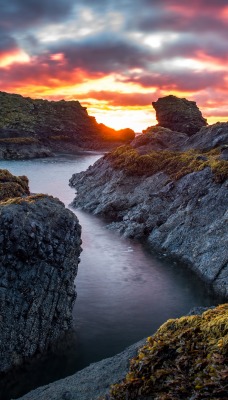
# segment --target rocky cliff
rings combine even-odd
[[[26,360],[45,351],[71,328],[72,318],[72,308],[76,297],[74,284],[79,258],[81,241],[80,237],[81,229],[76,216],[63,205],[58,199],[42,195],[29,195],[28,181],[26,177],[14,177],[7,171],[1,171],[0,176],[1,193],[0,212],[0,301],[1,308],[0,317],[0,351],[1,357],[0,374],[5,373],[13,367],[21,364]]]
[[[176,258],[192,268],[196,272],[219,293],[228,297],[228,248],[227,244],[228,230],[227,218],[228,200],[228,162],[221,156],[228,137],[227,124],[215,124],[214,126],[205,128],[200,133],[195,135],[195,147],[192,135],[190,139],[184,134],[176,133],[166,128],[155,127],[154,131],[137,137],[130,146],[123,146],[104,156],[86,171],[73,175],[69,183],[77,189],[77,195],[72,205],[96,214],[105,216],[110,219],[109,228],[117,230],[126,237],[146,239],[151,248],[170,257]],[[200,142],[200,149],[196,149]]]
[[[119,143],[128,142],[134,138],[134,132],[130,129],[125,129],[118,131],[97,123],[94,117],[89,116],[85,108],[77,101],[50,101],[38,99],[34,100],[30,98],[26,98],[19,95],[0,92],[0,158],[27,158],[48,156],[51,155],[51,151],[65,151],[72,152],[84,149],[93,149],[97,150],[114,147]]]

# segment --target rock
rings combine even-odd
[[[158,151],[168,149],[177,150],[183,147],[184,144],[188,138],[186,134],[178,132],[171,131],[170,129],[157,126],[152,126],[143,131],[143,134],[139,135],[131,142],[131,146],[139,151],[140,154],[145,154],[152,150]]]
[[[193,135],[200,130],[203,126],[207,125],[206,119],[203,118],[201,113],[194,101],[189,101],[184,98],[180,98],[170,95],[162,98],[159,98],[156,102],[152,102],[153,107],[155,108],[158,125],[172,130],[185,133],[189,136]]]
[[[228,298],[228,248],[227,244],[228,230],[227,218],[228,202],[228,166],[226,161],[219,159],[219,155],[204,153],[203,159],[199,159],[199,153],[195,154],[191,151],[183,153],[164,150],[141,155],[131,146],[123,146],[100,159],[86,171],[73,175],[69,183],[77,189],[77,195],[72,205],[81,208],[94,214],[106,216],[113,221],[108,228],[117,230],[126,237],[146,239],[152,249],[177,259],[191,268],[205,281],[214,287],[215,291]]]
[[[10,198],[17,197],[26,196],[30,193],[28,183],[28,177],[24,176],[17,177],[13,175],[7,170],[0,170],[0,201],[6,200]]]
[[[118,382],[123,379],[129,367],[129,360],[136,355],[139,348],[145,344],[146,339],[144,339],[126,349],[122,352],[113,357],[102,360],[96,363],[93,363],[89,366],[71,376],[42,387],[35,389],[17,400],[61,400],[65,398],[66,394],[74,400],[82,400],[97,399],[99,395],[103,395],[108,392],[110,385],[115,382]]]
[[[60,338],[72,327],[72,309],[76,297],[74,283],[79,259],[81,238],[80,240],[81,229],[76,216],[57,199],[44,195],[34,195],[36,196],[16,197],[0,202],[0,301],[1,307],[0,316],[1,320],[0,329],[0,352],[1,356],[0,373],[6,373],[14,367],[20,365],[25,361],[44,352]],[[12,179],[11,173],[8,178]]]
[[[98,124],[95,118],[88,115],[86,108],[81,106],[78,101],[52,101],[37,99],[26,98],[16,94],[9,94],[4,92],[0,92],[0,158],[11,159],[28,158],[46,156],[52,155],[52,151],[69,152],[76,152],[80,150],[96,150],[116,147],[122,143],[128,142],[134,138],[134,132],[129,129],[125,129],[117,131],[102,124]]]
[[[110,385],[120,382],[126,375],[129,369],[130,359],[136,356],[139,349],[146,345],[146,337],[126,349],[122,352],[113,357],[102,360],[92,364],[86,368],[76,373],[71,376],[49,384],[45,386],[35,389],[17,400],[62,400],[63,396],[68,396],[75,400],[99,399],[101,395],[108,399],[111,399],[108,395]],[[207,310],[204,308],[199,308],[196,310],[191,310],[188,315],[198,315]]]
[[[31,159],[34,158],[43,158],[47,157],[54,156],[54,154],[48,147],[43,145],[39,141],[35,141],[31,138],[10,138],[8,139],[0,139],[0,159],[9,160]]]
[[[202,151],[208,151],[215,148],[220,147],[223,152],[228,144],[228,122],[224,122],[222,123],[218,122],[210,126],[202,127],[199,132],[189,138],[188,139],[183,147],[186,149],[193,148]]]

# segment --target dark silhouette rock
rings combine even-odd
[[[4,92],[0,92],[0,158],[13,159],[39,157],[52,155],[51,151],[59,151],[76,152],[79,150],[96,150],[115,147],[119,144],[131,141],[134,137],[134,132],[129,129],[125,129],[117,131],[102,124],[98,124],[95,118],[88,115],[86,108],[82,106],[78,101],[49,101],[47,100],[26,98],[16,94],[9,94]]]
[[[206,119],[203,118],[201,113],[194,101],[189,101],[184,98],[180,98],[170,95],[159,99],[155,102],[151,102],[156,112],[156,116],[159,126],[170,129],[174,131],[186,133],[189,136],[193,135],[200,130],[203,126],[207,125]]]
[[[34,356],[44,352],[59,339],[72,327],[72,309],[76,297],[74,284],[79,258],[81,241],[80,237],[81,229],[76,216],[57,199],[44,195],[21,197],[17,197],[5,199],[0,204],[0,318],[0,352],[1,356],[0,373],[4,373]]]

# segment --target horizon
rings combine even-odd
[[[228,95],[227,50],[228,4],[226,0],[192,0],[190,7],[179,0],[165,0],[161,2],[157,0],[137,0],[133,3],[129,0],[101,0],[95,3],[91,0],[80,1],[68,0],[52,0],[48,2],[41,0],[30,3],[26,0],[12,0],[9,4],[0,0],[1,9],[0,26],[1,41],[0,46],[0,90],[25,96],[50,100],[78,100],[97,121],[115,129],[132,128],[137,133],[157,123],[154,110],[151,103],[159,98],[172,94],[182,98],[195,101],[209,124],[228,121]]]

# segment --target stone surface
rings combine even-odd
[[[191,148],[200,150],[204,151],[208,151],[219,146],[221,149],[221,151],[225,151],[225,147],[227,150],[228,144],[228,122],[221,122],[223,123],[218,122],[218,123],[201,128],[199,132],[187,139],[183,147],[187,149],[187,148]]]
[[[74,283],[79,259],[81,238],[80,240],[81,229],[76,216],[61,203],[58,199],[43,195],[10,198],[0,203],[0,335],[0,352],[1,356],[0,373],[4,373],[34,356],[44,352],[68,331],[72,325],[72,309],[76,297]]]
[[[51,151],[65,151],[70,152],[85,149],[90,149],[95,150],[115,147],[119,143],[128,142],[134,138],[135,134],[131,129],[125,129],[118,131],[97,123],[95,118],[88,115],[86,108],[81,106],[78,101],[52,101],[37,99],[26,98],[16,94],[9,94],[4,92],[0,92],[0,158],[13,159],[39,157],[52,155]]]
[[[228,232],[227,218],[228,218],[227,164],[223,160],[222,167],[226,172],[222,180],[214,176],[210,168],[203,165],[205,156],[195,156],[192,173],[187,173],[179,179],[174,179],[162,171],[156,173],[143,175],[140,165],[135,160],[129,145],[128,169],[118,167],[118,156],[113,167],[113,155],[108,155],[100,159],[86,171],[73,175],[69,183],[78,190],[73,205],[95,214],[108,217],[112,222],[108,228],[117,230],[126,237],[145,239],[146,238],[152,249],[184,262],[200,275],[203,280],[212,285],[217,292],[224,296],[228,297],[228,248],[227,244]],[[201,161],[203,166],[194,171],[194,162]],[[121,153],[121,165],[128,165],[126,160]],[[132,164],[137,167],[132,174]],[[161,151],[158,151],[158,165]],[[213,166],[215,159],[211,156]]]
[[[203,118],[201,113],[194,101],[189,101],[184,98],[180,98],[170,95],[162,98],[159,98],[156,102],[152,102],[153,107],[155,108],[158,125],[172,130],[185,133],[190,136],[194,134],[200,130],[203,126],[207,125],[206,119]]]
[[[127,348],[122,352],[110,358],[105,359],[95,363],[69,377],[66,378],[36,389],[30,392],[17,400],[60,400],[68,398],[74,400],[97,400],[101,395],[104,396],[109,392],[110,385],[121,381],[126,375],[128,371],[130,359],[136,356],[138,350],[146,344],[146,337],[140,341]],[[188,315],[200,315],[209,308],[199,307],[190,311]]]
[[[147,154],[149,151],[154,150],[158,151],[167,149],[172,150],[178,150],[182,148],[185,144],[188,139],[187,135],[183,133],[171,131],[170,129],[157,126],[152,126],[143,131],[143,134],[139,135],[131,142],[131,146],[139,151],[140,154]]]
[[[72,400],[89,400],[95,399],[108,392],[110,385],[123,379],[129,367],[129,360],[136,355],[139,348],[144,345],[146,339],[144,339],[126,349],[122,352],[113,357],[105,359],[99,362],[91,364],[91,365],[73,375],[50,384],[36,389],[30,392],[17,400],[62,400],[71,396]]]

